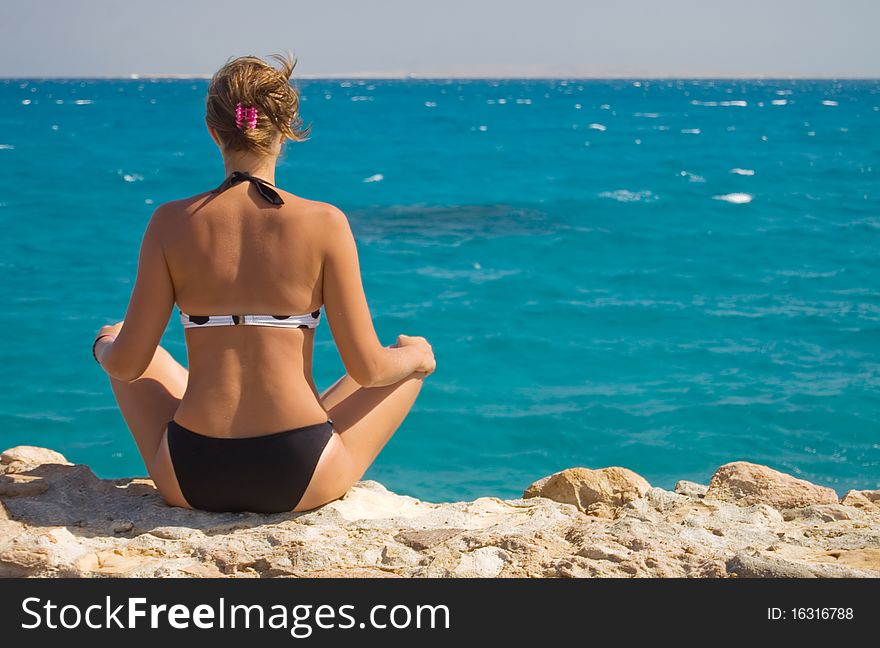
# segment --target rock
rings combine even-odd
[[[779,510],[795,508],[816,504],[838,504],[838,497],[833,489],[816,485],[764,466],[747,462],[739,461],[722,465],[712,477],[705,498],[726,501],[745,506],[761,503],[767,504]]]
[[[402,532],[393,537],[394,539],[418,551],[428,549],[453,537],[466,530],[453,528],[454,529],[431,529],[407,531]]]
[[[841,501],[841,504],[859,509],[876,513],[880,513],[880,490],[849,490]]]
[[[0,496],[5,497],[28,496],[38,495],[46,491],[48,488],[47,484],[41,478],[12,474],[0,475]]]
[[[132,530],[133,526],[132,522],[125,520],[121,520],[113,523],[111,527],[112,532],[116,534],[126,533]]]
[[[740,552],[727,562],[727,569],[729,574],[742,578],[800,578],[837,577],[844,578],[877,577],[872,572],[843,565],[819,564],[807,564],[781,559],[766,555],[750,555]]]
[[[836,564],[847,566],[862,570],[867,570],[880,571],[880,547],[879,547],[852,550],[836,550],[824,552],[825,555]]]
[[[694,498],[700,498],[704,497],[708,489],[707,485],[700,484],[686,480],[679,480],[674,487],[674,492]]]
[[[69,465],[69,463],[63,455],[55,451],[45,448],[30,446],[17,446],[0,453],[0,474],[5,474],[18,472],[27,466],[56,463]]]
[[[570,468],[544,478],[530,485],[524,493],[523,498],[544,497],[558,502],[576,505],[579,510],[602,517],[613,517],[613,510],[641,497],[651,488],[646,480],[632,471],[619,467],[609,467],[597,470],[582,468]]]
[[[209,513],[167,506],[147,478],[99,480],[87,466],[70,464],[60,454],[36,447],[5,451],[2,467],[15,469],[0,476],[0,576],[87,577],[623,577],[880,576],[880,515],[870,491],[853,491],[840,503],[823,503],[778,510],[764,502],[750,504],[706,498],[651,487],[638,475],[622,468],[566,470],[536,482],[521,499],[478,498],[472,501],[433,503],[391,492],[375,481],[361,481],[339,499],[311,512],[285,514]],[[698,492],[689,485],[679,490]]]
[[[48,463],[52,463],[69,464],[70,463],[62,454],[47,448],[32,446],[17,446],[0,453],[0,463],[7,464],[18,462],[26,463],[36,465]]]
[[[471,552],[462,554],[458,565],[452,574],[456,577],[495,577],[500,574],[506,563],[510,562],[511,556],[505,551],[496,547],[482,547]]]
[[[831,522],[837,520],[852,520],[861,518],[860,512],[851,507],[840,504],[824,504],[822,505],[810,505],[805,507],[790,509],[785,509],[781,511],[784,519],[788,521],[797,520],[823,522]]]

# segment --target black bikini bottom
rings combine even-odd
[[[193,508],[218,512],[244,512],[275,513],[292,511],[300,501],[307,488],[323,451],[333,433],[333,420],[256,437],[232,438],[219,438],[199,434],[180,425],[173,420],[168,421],[167,432],[171,460],[184,498]]]

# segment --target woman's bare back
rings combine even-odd
[[[179,309],[185,313],[201,315],[228,314],[291,314],[312,312],[323,306],[322,275],[325,245],[322,224],[328,205],[281,192],[285,203],[279,207],[254,198],[256,191],[247,181],[217,194],[208,193],[169,204],[171,212],[166,219],[162,242]],[[211,436],[228,437],[256,436],[328,420],[312,377],[314,329],[221,326],[185,330],[190,381],[174,418],[182,425]]]

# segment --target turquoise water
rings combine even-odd
[[[763,463],[838,490],[880,487],[880,81],[301,81],[303,118],[314,126],[311,140],[289,147],[276,178],[287,191],[336,204],[348,213],[358,242],[367,295],[382,342],[389,345],[399,333],[427,336],[439,362],[411,414],[367,475],[400,492],[437,501],[489,496],[516,497],[531,481],[566,467],[623,465],[668,489],[680,478],[706,482],[718,464],[740,459]],[[0,446],[49,445],[107,478],[145,473],[103,374],[89,354],[97,327],[122,319],[131,289],[140,235],[156,204],[213,189],[223,178],[221,159],[203,124],[205,80],[4,80],[0,82],[0,292],[7,322],[0,346]],[[318,327],[315,379],[322,390],[344,371],[327,327]],[[173,316],[162,343],[185,363],[182,330]]]

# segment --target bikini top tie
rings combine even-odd
[[[262,179],[243,171],[233,171],[224,181],[221,185],[210,192],[213,194],[218,194],[224,191],[228,188],[243,181],[249,181],[255,186],[260,194],[264,198],[270,203],[276,205],[283,205],[284,202],[280,195],[272,188],[274,185]]]

